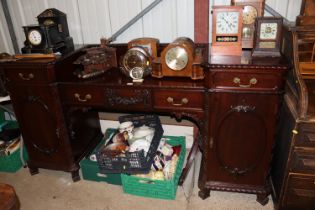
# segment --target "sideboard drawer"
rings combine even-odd
[[[293,156],[291,167],[291,171],[297,173],[314,173],[315,175],[315,150],[311,151],[304,152],[300,151],[294,151]]]
[[[204,104],[205,104],[203,92],[199,91],[183,90],[159,90],[154,93],[154,107],[158,109],[170,109],[174,110],[174,107],[178,109],[203,110]]]
[[[39,83],[46,83],[51,82],[55,80],[54,72],[50,69],[34,67],[35,68],[31,68],[17,69],[12,68],[5,69],[5,75],[8,81],[13,82],[21,83],[22,82],[25,84],[30,83],[28,84]]]
[[[213,88],[231,89],[236,90],[260,89],[273,90],[277,90],[282,89],[283,83],[280,79],[280,77],[275,74],[263,74],[259,73],[239,72],[222,72],[218,71],[212,73],[211,86]]]
[[[61,85],[59,89],[60,89],[60,91],[61,99],[62,103],[70,105],[85,105],[83,106],[90,105],[103,105],[104,103],[104,93],[101,92],[103,91],[99,91],[99,88],[95,86],[89,86],[69,85]]]
[[[288,209],[313,209],[315,205],[315,176],[301,175],[294,175],[290,174],[289,176],[288,185],[286,186],[285,195],[284,206],[288,207]]]

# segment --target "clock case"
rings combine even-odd
[[[256,18],[256,22],[255,26],[256,30],[255,35],[255,40],[254,47],[252,51],[252,56],[257,57],[277,57],[281,56],[282,33],[283,20],[281,17],[258,17],[260,18]],[[277,34],[275,39],[262,39],[260,38],[261,28],[261,24],[263,24],[264,23],[276,23],[277,25]],[[262,47],[262,43],[263,44],[269,47]]]
[[[228,55],[241,56],[242,52],[241,32],[242,24],[242,10],[243,10],[241,6],[213,6],[212,9],[212,13],[213,17],[212,22],[212,40],[211,51],[211,55]],[[238,33],[234,34],[217,34],[216,25],[217,27],[217,14],[221,12],[237,12],[239,13],[238,24]],[[234,42],[222,42],[217,40],[218,37],[231,37],[231,36],[235,37],[238,39]]]
[[[242,32],[242,48],[247,49],[252,49],[254,44],[255,25],[255,21],[252,22],[254,23],[249,24],[245,24],[243,21]],[[232,5],[239,6],[243,6],[243,7],[247,6],[251,6],[255,8],[257,12],[257,17],[263,17],[264,14],[265,0],[232,0]],[[250,33],[248,37],[245,37],[244,34],[244,30],[247,28],[249,28]],[[243,10],[243,14],[244,16],[244,12]]]
[[[301,6],[300,13],[301,14],[297,16],[296,21],[296,25],[300,26],[311,25],[315,25],[315,1],[313,0],[303,0]]]
[[[124,60],[129,58],[125,57],[128,56],[128,52],[131,51],[139,51],[143,56],[143,58],[146,58],[149,63],[148,68],[144,69],[143,76],[144,77],[150,74],[152,70],[152,60],[156,58],[157,58],[157,49],[159,44],[159,40],[155,38],[143,37],[144,38],[140,38],[134,39],[128,42],[128,49],[126,53],[120,59],[120,68],[121,70],[126,76],[131,77],[130,74],[130,69],[124,65]]]
[[[74,50],[74,46],[72,37],[70,37],[68,27],[66,14],[54,8],[51,8],[46,10],[37,16],[38,21],[38,25],[23,26],[24,31],[26,39],[24,43],[25,46],[22,49],[22,53],[52,53],[57,52],[66,53]],[[32,30],[38,30],[42,37],[42,42],[38,45],[32,45],[28,39],[28,33]]]
[[[202,49],[197,48],[192,40],[186,37],[179,37],[174,41],[166,46],[161,52],[161,56],[153,60],[152,65],[152,69],[151,76],[156,78],[169,77],[188,77],[194,80],[204,79],[205,75],[204,74],[203,68],[201,65],[203,61]],[[173,47],[180,47],[185,49],[187,53],[188,57],[188,61],[186,66],[181,70],[174,70],[168,67],[165,60],[166,53]]]

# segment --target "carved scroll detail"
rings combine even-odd
[[[121,105],[129,105],[142,104],[146,106],[150,105],[151,98],[151,94],[149,90],[146,89],[142,90],[138,90],[140,89],[133,90],[133,96],[120,96],[115,90],[111,89],[106,89],[105,92],[106,97],[108,102],[110,106]]]

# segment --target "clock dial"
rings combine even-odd
[[[166,53],[165,58],[165,62],[168,67],[173,70],[179,71],[185,68],[188,62],[188,55],[185,49],[177,46],[177,47],[170,48]]]
[[[217,13],[216,32],[218,34],[237,34],[238,32],[238,27],[239,13],[237,12],[219,12]]]
[[[247,5],[249,6],[245,6],[243,10],[243,24],[250,24],[254,23],[255,20],[258,15],[258,13],[255,7],[251,6]]]
[[[134,79],[141,79],[143,78],[144,70],[143,68],[139,67],[135,67],[131,69],[130,72],[130,77]]]
[[[135,49],[131,49],[133,50],[128,50],[126,54],[124,55],[123,60],[123,66],[128,70],[130,70],[136,67],[140,67],[144,69],[148,68],[150,64],[150,62],[148,56],[139,50]]]
[[[37,45],[41,44],[42,40],[42,36],[40,32],[37,30],[33,30],[29,31],[28,35],[28,39],[31,44],[33,45]]]
[[[260,29],[260,39],[267,40],[272,39],[276,39],[277,35],[277,23],[262,23]]]

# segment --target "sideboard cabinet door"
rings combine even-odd
[[[202,180],[206,181],[208,189],[224,190],[261,194],[265,193],[266,180],[269,170],[269,166],[274,135],[274,130],[278,105],[278,95],[274,94],[248,93],[218,92],[210,95],[210,104],[213,104],[210,108],[210,136],[207,149],[208,154],[204,156],[206,164],[204,168]]]
[[[70,154],[67,136],[63,134],[65,130],[61,112],[60,103],[56,100],[58,92],[56,86],[47,86],[43,85],[33,86],[15,86],[10,86],[11,94],[10,94],[14,108],[20,127],[29,155],[29,160],[28,165],[31,170],[37,168],[53,168],[63,170],[67,170],[71,165],[73,161]]]

